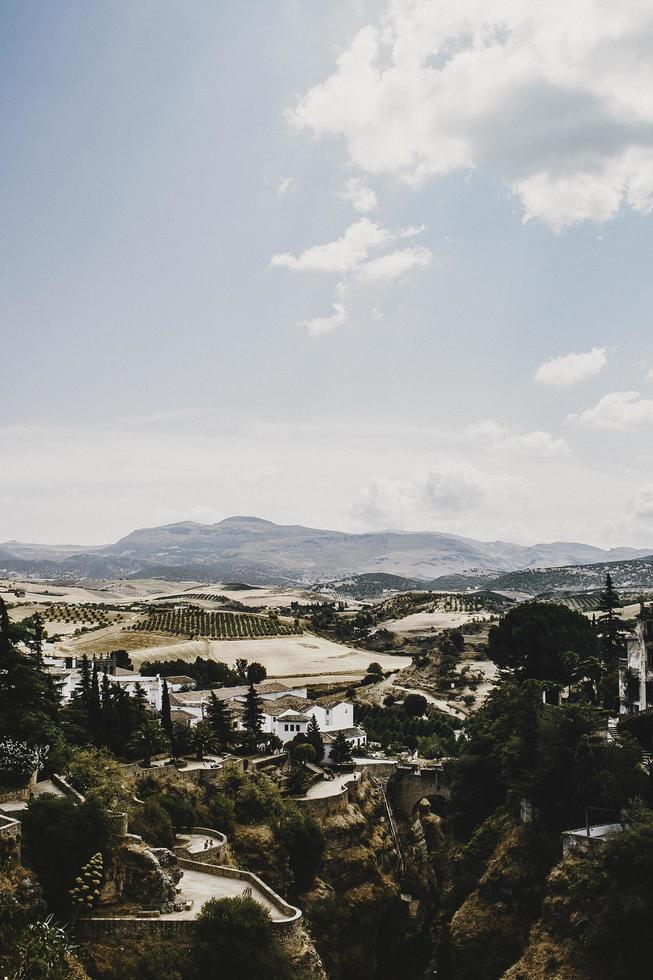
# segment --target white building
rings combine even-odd
[[[98,660],[98,679],[102,684],[103,666],[111,667],[108,671],[109,682],[127,691],[130,696],[135,696],[138,684],[146,695],[149,707],[159,713],[162,703],[163,682],[160,675],[146,676],[130,670],[109,665],[108,661]],[[62,703],[69,703],[81,683],[81,658],[74,656],[53,655],[44,657],[44,665],[59,687]],[[89,666],[92,670],[93,662],[89,660]]]
[[[354,725],[354,704],[344,701],[329,705],[322,705],[311,701],[307,696],[307,687],[288,687],[278,682],[268,682],[256,687],[261,704],[263,733],[277,736],[283,744],[293,740],[297,735],[306,735],[312,717],[316,719],[325,743],[325,760],[330,756],[330,747],[336,734],[341,730],[357,749],[368,742],[364,729]],[[226,702],[235,731],[242,731],[246,728],[242,719],[248,686],[213,690],[180,692],[169,695],[173,719],[193,727],[206,717],[206,710],[213,692],[219,700]]]
[[[620,665],[619,680],[620,714],[634,714],[653,708],[653,604],[641,603],[636,622],[636,634],[628,638],[626,656]]]

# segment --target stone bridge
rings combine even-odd
[[[444,800],[449,798],[449,791],[444,782],[444,775],[442,767],[434,765],[428,766],[398,765],[388,784],[388,795],[397,814],[409,819],[413,814],[418,803],[425,797],[430,800],[437,798]]]

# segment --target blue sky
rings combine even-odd
[[[650,338],[653,171],[653,12],[637,1],[621,12],[603,0],[551,0],[534,10],[508,0],[394,0],[387,2],[65,2],[49,5],[22,0],[0,8],[1,198],[0,312],[4,372],[0,400],[0,538],[100,543],[145,525],[188,519],[211,522],[234,513],[354,530],[388,527],[450,530],[471,536],[529,541],[562,539],[653,547],[653,342]]]

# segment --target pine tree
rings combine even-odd
[[[141,719],[142,721],[146,720],[149,714],[149,704],[146,693],[141,684],[138,681],[135,685],[135,692],[133,698],[134,705],[137,714]]]
[[[33,618],[34,626],[33,631],[32,648],[35,660],[39,667],[43,665],[43,645],[44,633],[43,622],[39,614],[36,612]]]
[[[104,713],[110,710],[112,705],[112,696],[111,683],[109,680],[108,673],[104,670],[102,679],[100,696],[101,700],[101,706]]]
[[[224,701],[218,699],[212,690],[211,698],[206,710],[206,717],[218,741],[220,748],[223,749],[227,747],[231,739],[232,729],[230,714]]]
[[[11,648],[10,633],[10,623],[7,608],[1,597],[0,599],[0,658],[8,654]]]
[[[76,696],[80,700],[85,711],[88,712],[91,690],[91,669],[89,663],[88,658],[84,653],[80,667],[80,683],[76,692]]]
[[[250,684],[245,700],[243,719],[244,726],[251,736],[256,737],[261,733],[262,729],[263,718],[262,703],[253,684]]]
[[[164,676],[163,683],[161,714],[161,724],[163,729],[171,740],[173,736],[173,726],[171,714],[171,709],[169,692],[166,680]]]
[[[12,639],[11,625],[4,602],[0,598],[0,736],[9,735],[41,744],[45,742],[52,744],[59,732],[58,721],[59,695],[52,677],[30,656],[24,655]]]
[[[324,743],[320,729],[316,717],[312,716],[308,726],[306,737],[309,744],[311,744],[315,751],[315,760],[317,763],[321,762],[324,756]]]
[[[88,705],[88,721],[91,734],[96,737],[99,735],[101,720],[101,708],[99,684],[97,665],[94,659],[91,674],[91,681]]]
[[[340,730],[336,735],[333,742],[330,757],[330,761],[337,765],[343,765],[352,762],[352,751],[351,744]]]
[[[613,585],[611,576],[609,572],[606,576],[604,591],[600,594],[599,607],[602,613],[597,624],[597,633],[600,638],[604,656],[607,663],[614,667],[623,647],[619,618],[614,612],[619,606],[619,597]]]

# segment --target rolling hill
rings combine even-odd
[[[158,577],[172,580],[189,578],[210,581],[242,580],[253,584],[304,585],[365,575],[398,576],[414,582],[409,588],[431,586],[437,588],[464,588],[468,585],[482,585],[511,573],[519,575],[542,569],[603,566],[607,562],[644,558],[650,553],[645,549],[621,548],[608,551],[581,543],[559,542],[526,546],[500,541],[484,542],[448,533],[387,531],[356,534],[294,525],[280,525],[255,517],[232,517],[211,525],[186,522],[136,530],[112,544],[70,553],[70,547],[23,545],[17,542],[0,543],[0,571],[22,575],[74,578]]]

